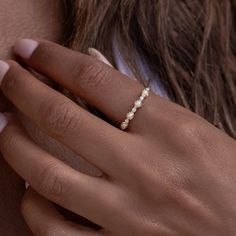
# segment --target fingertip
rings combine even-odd
[[[6,115],[2,113],[0,113],[0,132],[1,134],[3,130],[4,130],[8,123],[8,120]]]
[[[25,59],[29,59],[32,55],[34,51],[35,51],[39,44],[36,40],[28,39],[18,39],[14,44],[13,48],[13,52],[21,57]]]
[[[101,52],[94,48],[88,48],[88,51],[89,55],[97,59],[110,66],[113,67],[112,65],[107,59]]]
[[[31,185],[27,182],[25,182],[25,189],[28,190],[28,189],[30,186]]]
[[[6,74],[10,68],[10,65],[6,62],[2,60],[0,60],[0,85],[2,81]]]

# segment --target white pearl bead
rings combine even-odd
[[[133,112],[129,112],[128,114],[127,112],[127,119],[132,120],[134,117],[134,113]]]
[[[138,111],[136,110],[142,106],[143,99],[144,100],[149,94],[150,88],[148,87],[146,88],[142,91],[141,97],[140,95],[139,99],[134,102],[134,105],[132,109],[129,113],[126,114],[126,118],[125,121],[122,122],[120,126],[121,130],[124,130],[128,128],[129,123],[134,117],[136,111]]]
[[[142,101],[141,100],[137,100],[136,102],[135,100],[135,106],[136,108],[140,108],[142,105]]]
[[[121,129],[124,130],[128,127],[128,123],[124,122],[122,122],[121,125]]]
[[[145,97],[144,96],[140,96],[139,100],[142,101],[143,101]]]
[[[142,96],[145,97],[147,97],[149,95],[149,91],[145,90],[142,92]]]

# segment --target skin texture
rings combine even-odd
[[[170,106],[174,120],[165,120],[169,115],[163,114],[163,129],[151,126],[151,130],[143,129],[143,120],[146,116],[142,112],[136,122],[142,120],[140,126],[137,130],[144,133],[151,146],[142,145],[144,140],[140,140],[139,152],[130,153],[128,157],[134,157],[135,162],[139,163],[142,168],[134,170],[134,177],[138,170],[141,176],[136,176],[140,183],[133,178],[126,178],[122,176],[117,179],[119,184],[123,183],[118,192],[126,199],[124,201],[136,202],[135,206],[142,206],[137,211],[142,213],[153,209],[145,204],[150,201],[156,209],[156,200],[151,196],[158,196],[163,208],[159,207],[160,217],[164,221],[157,225],[154,216],[151,221],[151,226],[147,228],[142,222],[145,217],[139,217],[136,222],[132,222],[124,227],[119,220],[104,224],[88,214],[88,209],[76,211],[77,206],[73,204],[70,209],[115,232],[111,235],[138,235],[135,229],[139,229],[138,233],[142,232],[156,235],[161,232],[161,235],[173,235],[173,228],[182,235],[188,235],[192,228],[188,228],[188,225],[198,225],[197,230],[193,235],[203,235],[202,232],[212,235],[224,235],[227,231],[228,235],[235,235],[234,229],[230,223],[235,221],[235,207],[232,201],[235,195],[233,174],[235,169],[234,157],[235,151],[235,142],[226,135],[207,124],[201,119],[193,117],[185,110]],[[61,8],[56,4],[60,1],[20,1],[3,1],[0,4],[2,12],[0,29],[2,42],[1,53],[2,58],[7,58],[11,56],[10,48],[16,39],[22,37],[46,38],[55,41],[60,41],[61,30]],[[0,191],[5,194],[0,194],[0,235],[6,235],[30,235],[25,226],[20,215],[20,201],[24,191],[24,183],[6,164],[1,158],[0,169],[3,177],[0,181]],[[77,235],[82,228],[76,224],[68,224],[49,202],[30,189],[25,196],[22,208],[24,216],[32,230],[38,235],[58,235],[58,231],[63,229],[64,234]],[[35,128],[31,121],[32,117],[28,118],[18,114],[27,131],[33,139],[37,141],[43,149],[63,160],[67,157],[70,161],[65,161],[71,166],[88,174],[99,176],[101,172],[76,156],[73,152],[53,140]],[[133,90],[136,94],[131,94],[127,101],[122,104],[122,99],[128,97],[122,95],[119,100],[120,107],[114,106],[114,110],[108,112],[112,119],[117,120],[113,116],[120,109],[122,116],[118,118],[116,124],[122,120],[125,111],[129,110],[129,105],[140,91],[140,87],[136,90],[125,84],[125,88]],[[150,164],[156,163],[148,156],[155,157],[156,153],[164,157],[159,160],[157,168],[152,167],[156,172],[152,176],[166,177],[158,180],[166,184],[159,185],[154,178],[151,186],[158,185],[155,192],[152,187],[148,188],[146,183],[150,183]],[[18,131],[18,125],[12,121],[9,126],[11,131],[6,131],[10,137],[18,137],[23,134]],[[117,204],[119,211],[125,212],[133,210],[132,205]],[[129,143],[122,144],[122,151],[137,150],[137,139],[132,149]],[[17,153],[14,141],[3,145],[7,153],[7,147]],[[147,113],[151,119],[146,123],[155,124],[158,117],[152,116],[153,114]],[[118,172],[123,174],[127,163],[123,162]],[[16,171],[16,165],[21,160],[18,155],[15,163],[10,163]],[[178,210],[180,205],[182,209],[186,209],[189,214],[183,215]],[[127,194],[127,184],[138,188],[131,188],[132,194]],[[170,215],[165,212],[166,208],[174,217],[173,222],[169,221]],[[85,230],[82,235],[96,235],[95,233]],[[50,198],[45,192],[45,188],[51,188],[46,186],[41,189],[43,195]],[[196,120],[197,126],[192,119],[185,121],[185,115]],[[99,200],[98,192],[93,192],[92,196]],[[123,156],[127,159],[127,155],[114,152],[118,157]],[[90,87],[97,84],[96,80],[91,80],[95,83],[89,83]],[[84,92],[78,91],[83,96],[88,92],[85,88]],[[99,161],[102,155],[98,152],[96,157]],[[33,179],[21,175],[31,183]],[[116,167],[109,176],[114,177]],[[127,232],[119,232],[121,228],[126,228]],[[92,95],[97,98],[101,98],[102,94]],[[38,171],[42,163],[39,162],[37,167]],[[48,176],[45,181],[50,180],[52,176]],[[12,11],[13,4],[17,12]],[[193,150],[195,159],[191,159]],[[14,159],[14,155],[5,155]],[[33,147],[31,155],[37,148]],[[30,147],[26,144],[27,149],[28,153]],[[211,199],[212,205],[206,200]],[[108,104],[103,104],[105,110]],[[187,121],[188,126],[184,123],[179,122]],[[187,159],[177,159],[182,156]],[[195,185],[199,187],[192,191]],[[129,216],[127,222],[133,219]],[[167,224],[171,227],[161,227]],[[140,153],[145,154],[141,159]],[[158,139],[158,143],[151,142]],[[216,196],[211,197],[213,191]],[[110,86],[104,90],[109,91]],[[20,146],[21,152],[25,150]],[[20,71],[15,75],[20,76]],[[165,109],[166,103],[161,108]],[[160,114],[159,109],[155,114]],[[112,137],[111,141],[117,142]],[[159,192],[164,192],[163,197]],[[3,104],[1,110],[5,110]],[[176,130],[172,138],[173,130]],[[197,173],[194,177],[191,173]],[[164,135],[159,137],[160,132]],[[191,163],[185,161],[190,159]],[[226,196],[225,193],[232,192]],[[190,216],[192,221],[188,222]],[[206,190],[211,186],[210,191]],[[30,17],[25,17],[30,13]],[[212,208],[216,209],[213,213]],[[181,193],[182,189],[186,190]],[[92,147],[96,147],[95,143]],[[151,149],[155,154],[151,153]]]
[[[101,170],[104,175],[98,178],[81,173],[58,160],[32,141],[16,119],[8,113],[8,124],[0,136],[0,147],[5,159],[15,171],[31,185],[24,198],[22,206],[22,212],[29,226],[35,235],[70,235],[93,236],[104,235],[115,236],[138,235],[163,236],[178,235],[185,236],[206,235],[210,236],[235,235],[236,206],[235,199],[236,189],[235,182],[236,158],[236,141],[197,115],[175,104],[152,93],[144,102],[144,106],[139,110],[126,133],[116,127],[123,120],[135,97],[139,96],[142,87],[138,82],[131,80],[109,66],[91,57],[64,48],[54,43],[41,40],[31,57],[21,59],[28,65],[62,85],[98,108],[112,121],[112,125],[84,110],[61,94],[39,81],[31,74],[14,61],[6,61],[10,67],[1,84],[1,88],[5,96],[23,113],[46,133],[66,146]],[[103,231],[95,231],[81,227],[77,224],[65,220],[50,201],[54,202],[102,226]]]
[[[0,57],[4,59],[13,57],[11,48],[16,39],[23,37],[45,38],[53,41],[60,42],[63,30],[62,27],[62,7],[59,0],[20,0],[22,1],[14,0],[1,0],[0,3],[0,51]],[[1,175],[0,182],[0,235],[7,235],[11,236],[18,235],[20,231],[22,235],[31,235],[30,231],[28,230],[20,213],[20,206],[22,197],[25,190],[24,183],[12,170],[5,162],[3,158],[0,158],[0,171]],[[42,143],[49,143],[43,138],[45,137],[37,134],[37,129],[35,135]],[[1,95],[0,106],[1,111],[6,110],[3,100]],[[27,122],[23,122],[28,126],[32,128],[32,125]]]

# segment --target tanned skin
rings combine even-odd
[[[9,59],[14,57],[11,52],[11,48],[17,38],[27,37],[42,38],[57,42],[60,42],[63,33],[63,11],[61,2],[58,0],[20,0],[1,0],[0,3],[0,51],[0,57],[3,59]],[[0,161],[0,171],[1,175],[0,182],[0,235],[6,235],[10,236],[21,235],[27,236],[31,234],[21,215],[20,208],[23,194],[25,191],[24,183],[5,162],[1,156]],[[8,109],[5,106],[1,98],[0,107],[1,111]],[[46,142],[44,137],[39,137]]]

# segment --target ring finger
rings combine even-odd
[[[111,119],[114,123],[119,124],[125,119],[126,113],[130,112],[134,102],[141,94],[143,87],[141,84],[136,81],[131,79],[107,65],[93,58],[81,53],[73,51],[52,42],[44,41],[36,41],[27,39],[23,39],[16,42],[14,50],[17,54],[21,56],[25,63],[37,71],[54,80],[85,100],[96,107]],[[144,106],[151,106],[154,99],[152,95],[145,103],[150,103]],[[138,118],[131,122],[133,126],[138,125]],[[158,103],[162,103],[165,101],[160,98],[154,101]],[[145,112],[142,112],[142,118],[145,118]]]

